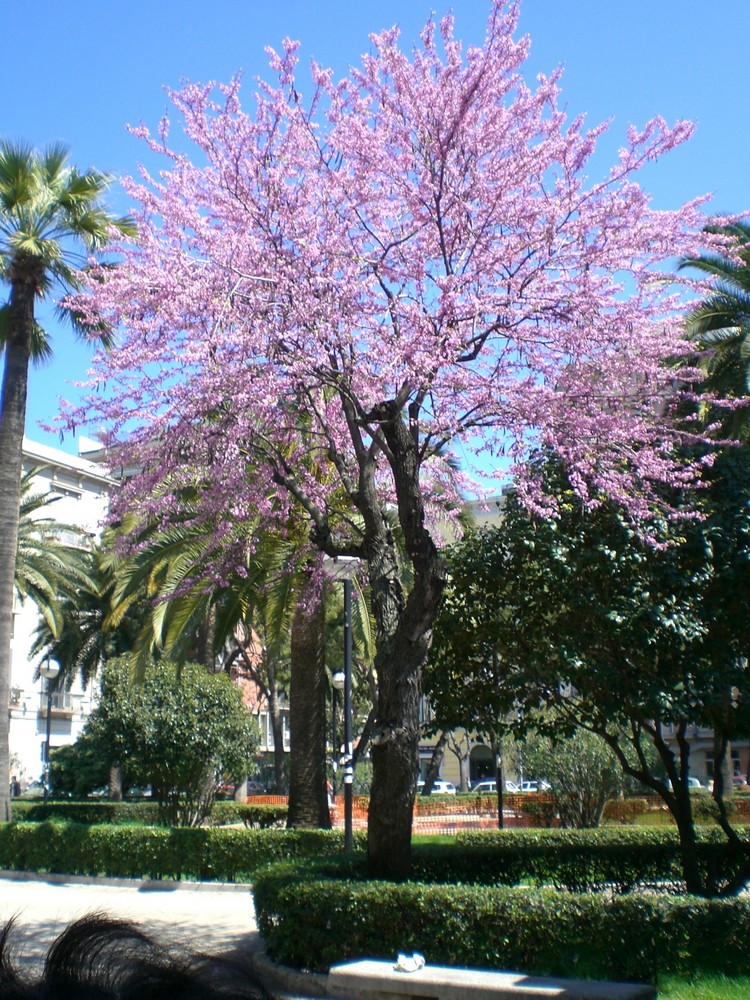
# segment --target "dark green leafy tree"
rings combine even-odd
[[[209,675],[200,664],[185,663],[179,669],[165,661],[152,664],[141,683],[133,683],[126,659],[109,661],[102,673],[100,702],[88,721],[85,732],[103,756],[120,764],[127,773],[151,785],[164,823],[171,825],[196,826],[210,813],[219,784],[240,780],[250,769],[260,741],[257,726],[242,702],[241,694],[225,673]]]
[[[512,731],[516,713],[515,691],[505,657],[501,659],[499,644],[512,611],[502,601],[507,563],[510,557],[505,533],[501,531],[486,532],[469,529],[460,544],[446,550],[448,582],[434,632],[434,639],[424,677],[424,691],[430,702],[432,717],[426,728],[427,734],[440,734],[438,744],[447,745],[448,733],[459,728],[481,733],[491,746],[497,765],[498,826],[503,826],[503,756],[504,738]]]
[[[477,706],[512,723],[519,732],[544,709],[551,734],[558,737],[583,728],[605,740],[626,774],[662,797],[673,816],[679,832],[685,881],[690,891],[705,895],[736,892],[750,874],[750,868],[726,881],[708,879],[699,866],[688,780],[690,769],[689,725],[697,724],[715,730],[717,760],[724,756],[729,741],[750,731],[750,680],[746,666],[750,639],[747,610],[749,594],[750,460],[743,448],[724,451],[708,474],[702,501],[705,522],[653,519],[651,540],[644,541],[612,505],[584,508],[558,467],[540,460],[540,470],[558,503],[557,518],[532,519],[512,494],[506,500],[502,526],[476,533],[465,542],[471,566],[487,565],[486,574],[477,574],[465,604],[441,641],[458,642],[450,655],[457,662],[463,652],[469,669],[465,684],[446,678],[429,684],[438,712],[442,698],[467,718]],[[723,778],[717,774],[713,791],[720,825],[740,856],[747,849],[729,822]],[[471,643],[472,624],[477,623],[478,643]]]
[[[71,795],[75,798],[84,798],[96,789],[106,787],[110,777],[108,759],[102,755],[96,742],[82,733],[75,743],[51,749],[51,783],[55,794]]]

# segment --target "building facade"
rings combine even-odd
[[[94,686],[82,687],[79,678],[75,678],[69,689],[53,690],[50,701],[46,683],[39,675],[40,659],[32,655],[31,649],[39,618],[36,607],[32,602],[15,599],[11,651],[10,730],[11,777],[15,776],[23,787],[41,776],[43,747],[47,731],[48,699],[50,704],[50,744],[52,748],[75,742],[95,701],[96,692]],[[84,457],[71,455],[25,438],[23,448],[23,473],[36,471],[32,481],[33,492],[46,492],[57,498],[52,507],[42,513],[58,522],[76,527],[84,533],[83,544],[88,540],[92,545],[98,537],[107,512],[111,481],[98,466]],[[79,446],[88,444],[82,438]]]

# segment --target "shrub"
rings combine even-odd
[[[642,797],[631,797],[620,799],[612,799],[607,802],[604,813],[604,821],[624,824],[634,824],[637,818],[645,814],[649,810],[648,801]]]
[[[257,869],[272,861],[306,856],[333,857],[343,851],[343,834],[338,831],[310,830],[255,830],[223,828],[198,829],[111,825],[91,825],[49,821],[45,822],[0,824],[0,868],[18,870],[101,876],[228,881],[248,881]]]
[[[609,979],[655,980],[662,973],[706,971],[737,975],[750,971],[745,942],[750,931],[750,900],[707,900],[641,894],[613,897],[603,894],[580,894],[522,887],[371,882],[366,880],[364,860],[274,865],[256,874],[253,891],[258,925],[270,955],[279,962],[323,971],[332,964],[365,956],[393,959],[399,951],[421,951],[429,962],[462,966],[521,969],[531,973]]]
[[[539,885],[551,885],[572,891],[608,890],[618,893],[629,892],[633,887],[668,882],[678,891],[682,888],[682,868],[677,830],[673,828],[610,827],[590,830],[519,830],[468,832],[457,835],[456,843],[468,860],[472,851],[477,849],[482,859],[473,861],[478,872],[472,881],[501,882],[507,883],[523,880]],[[698,856],[705,884],[719,890],[730,881],[743,865],[743,858],[736,855],[719,830],[706,828],[698,834]]]
[[[522,798],[519,803],[519,807],[522,812],[535,820],[537,826],[548,828],[552,827],[557,816],[557,803],[552,797],[533,795],[529,795]]]
[[[141,823],[151,825],[159,822],[159,811],[157,803],[146,800],[127,802],[104,801],[100,800],[83,802],[53,801],[47,803],[31,801],[21,802],[14,800],[12,804],[12,814],[14,821],[39,822],[55,819],[63,821],[87,824],[116,824]]]

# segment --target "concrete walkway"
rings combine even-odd
[[[13,950],[19,963],[36,963],[42,960],[50,944],[72,919],[96,911],[133,920],[159,940],[213,954],[230,953],[243,957],[260,948],[261,942],[257,931],[251,893],[248,886],[107,879],[90,879],[53,875],[46,876],[4,873],[0,874],[0,926],[15,915],[16,923],[12,938]]]

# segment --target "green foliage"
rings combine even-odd
[[[107,758],[101,754],[100,748],[83,733],[76,742],[53,749],[50,756],[51,782],[56,793],[68,794],[78,798],[84,797],[93,790],[107,785],[109,778],[109,763]]]
[[[744,400],[750,392],[750,224],[740,221],[706,227],[707,234],[724,239],[724,246],[693,258],[680,260],[680,268],[692,268],[716,279],[713,291],[688,314],[686,321],[687,332],[703,353],[699,360],[707,379],[700,387],[720,398]],[[706,421],[721,420],[725,434],[747,441],[750,427],[747,407],[729,411],[707,406],[702,414]]]
[[[143,800],[136,802],[120,802],[100,800],[82,802],[60,801],[50,801],[46,804],[41,801],[33,801],[13,800],[13,821],[38,823],[53,820],[81,824],[132,824],[151,825],[159,822],[159,811],[157,803]]]
[[[370,882],[365,877],[365,863],[355,861],[275,865],[255,876],[253,889],[258,925],[269,953],[277,962],[324,971],[332,964],[363,956],[393,959],[398,952],[421,951],[429,963],[486,968],[519,968],[529,973],[608,979],[655,980],[661,973],[706,970],[733,974],[749,972],[750,966],[744,942],[750,930],[750,902],[743,899],[715,901],[636,893],[615,897],[602,893],[581,894],[515,886]]]
[[[45,621],[39,625],[31,652],[36,656],[49,657],[60,663],[63,675],[70,680],[78,673],[85,685],[96,675],[102,663],[127,653],[134,647],[148,608],[148,601],[144,590],[131,601],[116,608],[111,608],[111,598],[115,582],[112,565],[117,561],[112,553],[115,535],[113,529],[106,529],[100,545],[96,545],[90,553],[89,578],[81,583],[73,594],[62,592],[59,596],[59,609],[62,625],[60,631],[53,631]]]
[[[693,892],[705,892],[689,869],[693,822],[688,784],[690,740],[667,740],[669,726],[678,737],[692,724],[712,729],[721,742],[750,733],[750,673],[746,668],[750,637],[750,573],[750,448],[722,451],[704,474],[706,488],[699,494],[703,520],[675,521],[656,513],[640,533],[612,503],[584,504],[560,465],[541,453],[530,466],[529,474],[541,480],[556,506],[555,517],[533,517],[513,492],[505,496],[502,525],[471,533],[449,555],[450,582],[444,608],[435,630],[436,646],[424,683],[441,727],[467,722],[484,731],[546,726],[555,740],[582,727],[601,736],[615,753],[625,774],[662,797],[683,833],[685,871]],[[725,835],[733,841],[731,826],[723,816]],[[723,793],[717,780],[714,793],[718,800]],[[679,507],[679,495],[667,498]]]
[[[557,739],[529,734],[523,744],[524,767],[532,774],[543,775],[550,784],[555,808],[563,827],[590,828],[600,824],[608,799],[619,793],[622,786],[622,771],[618,761],[600,737],[578,729],[571,737]]]
[[[630,797],[610,800],[606,803],[603,820],[615,823],[634,824],[638,818],[646,814],[648,810],[648,801],[641,797]]]
[[[62,608],[66,601],[74,601],[81,589],[92,585],[93,558],[90,549],[90,538],[78,527],[60,523],[49,516],[50,507],[60,498],[46,490],[34,492],[33,481],[44,469],[36,467],[23,474],[21,481],[17,553],[15,565],[15,592],[20,600],[31,600],[36,606],[47,629],[52,636],[57,637],[61,634],[65,620]]]
[[[127,663],[123,660],[110,662],[103,671],[100,703],[90,717],[85,730],[87,738],[105,760],[122,765],[124,769],[152,785],[154,798],[158,801],[163,822],[169,825],[197,826],[212,809],[218,784],[239,779],[249,771],[259,742],[257,726],[242,703],[241,694],[226,674],[210,675],[198,664],[185,664],[179,674],[173,664],[161,663],[152,665],[142,684],[131,684]]]
[[[88,824],[135,824],[150,825],[159,824],[162,819],[158,802],[143,799],[135,802],[119,802],[103,800],[82,802],[54,801],[49,802],[13,800],[13,821],[42,822],[54,819],[68,822]],[[209,816],[204,819],[204,825],[218,826],[241,823],[247,828],[267,828],[286,823],[287,805],[259,804],[248,804],[231,801],[216,801]]]
[[[17,822],[0,825],[0,868],[16,870],[99,876],[248,882],[261,867],[272,861],[303,857],[337,856],[343,851],[343,834],[338,831],[306,830],[253,830],[218,827],[203,829],[148,827],[132,825],[91,825],[70,822],[49,821],[40,823]]]

